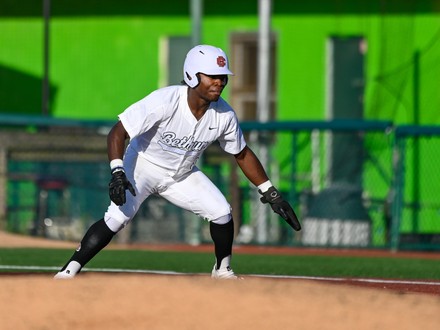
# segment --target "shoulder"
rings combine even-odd
[[[230,104],[220,97],[217,102],[212,102],[210,106],[210,110],[209,111],[211,118],[215,118],[219,126],[223,126],[225,130],[235,129],[239,124],[238,118],[234,110]]]
[[[147,111],[161,111],[174,110],[182,100],[185,94],[185,90],[186,86],[173,85],[171,86],[160,88],[152,92],[139,101],[134,104],[138,107],[145,109]]]
[[[237,115],[236,114],[233,108],[229,104],[229,103],[224,100],[224,99],[220,97],[218,100],[219,101],[213,102],[211,104],[211,108],[220,114],[224,114],[226,116],[230,116],[234,117]]]
[[[157,99],[162,101],[165,102],[176,99],[177,98],[178,100],[183,93],[186,88],[186,86],[174,85],[173,86],[169,86],[161,88],[158,89],[152,92],[143,99]]]

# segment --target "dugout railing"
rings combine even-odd
[[[255,188],[251,186],[236,167],[232,158],[221,153],[215,144],[210,147],[199,164],[225,194],[233,206],[237,244],[250,244],[325,247],[440,250],[440,198],[437,194],[437,164],[440,160],[440,127],[430,126],[394,126],[391,122],[338,120],[334,121],[273,122],[242,122],[241,126],[251,146],[257,154],[265,154],[265,162],[272,181],[276,184],[298,213],[303,225],[302,232],[294,232],[265,205],[261,204]],[[114,122],[70,120],[32,116],[14,116],[0,115],[0,216],[3,228],[11,231],[60,239],[77,240],[91,223],[100,218],[108,203],[107,185],[109,177],[106,150],[106,134]],[[122,242],[181,242],[196,244],[210,241],[206,223],[154,196],[144,204],[131,225],[117,238]]]

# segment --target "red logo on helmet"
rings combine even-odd
[[[224,67],[226,64],[226,59],[222,56],[218,56],[217,59],[217,65],[220,67]]]

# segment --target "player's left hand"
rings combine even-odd
[[[279,192],[276,188],[272,186],[264,193],[259,190],[259,193],[263,196],[259,199],[263,203],[269,203],[274,212],[278,214],[296,231],[301,230],[301,226],[299,221],[294,211],[290,205],[287,201],[283,199]]]

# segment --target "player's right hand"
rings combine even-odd
[[[124,171],[120,170],[112,173],[112,177],[109,186],[109,197],[116,205],[120,206],[126,203],[126,190],[128,189],[133,196],[137,196],[136,195],[135,191],[132,185],[128,180],[126,176]]]

